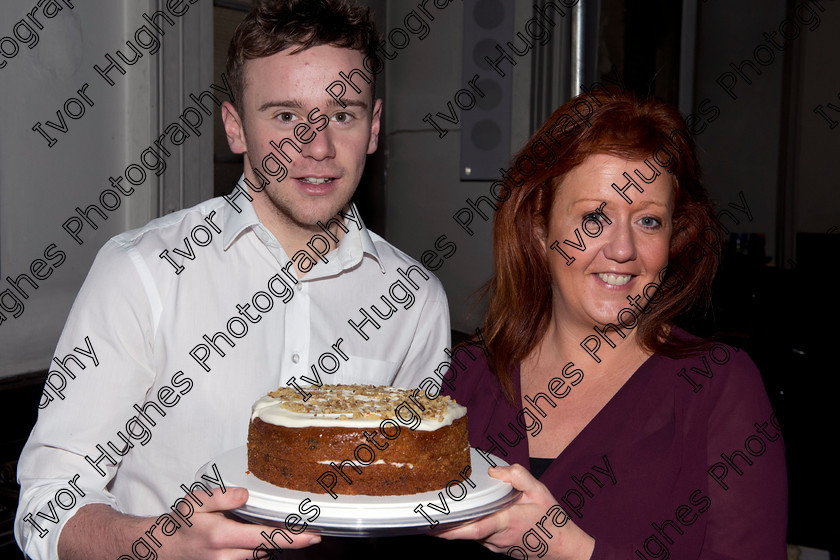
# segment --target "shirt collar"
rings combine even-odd
[[[382,273],[387,273],[384,264],[378,253],[369,231],[366,227],[355,204],[351,202],[348,214],[358,221],[358,226],[352,219],[344,219],[345,224],[349,231],[345,233],[331,258],[338,262],[341,270],[347,270],[360,264],[365,254],[370,255],[378,262]],[[319,266],[323,265],[326,270],[328,263],[319,262],[318,266],[314,267],[311,272],[317,272]]]
[[[344,219],[345,225],[349,230],[342,238],[337,248],[327,256],[328,262],[319,261],[303,278],[311,279],[334,275],[357,266],[367,253],[377,261],[383,274],[387,273],[384,264],[355,204],[351,202],[348,214],[358,221],[358,225],[351,219]],[[224,197],[226,200],[223,231],[223,240],[225,252],[244,232],[260,227],[269,237],[275,238],[261,223],[252,204],[253,199],[242,175],[231,194]],[[287,254],[282,266],[291,259]]]
[[[222,197],[226,200],[223,233],[223,247],[226,252],[236,239],[245,231],[259,224],[259,219],[253,207],[251,195],[247,186],[244,182],[244,173],[240,178],[231,194]]]

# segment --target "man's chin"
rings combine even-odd
[[[291,215],[298,226],[314,230],[320,228],[318,223],[326,224],[330,220],[337,217],[342,221],[337,212],[346,210],[347,206],[350,202],[341,203],[339,202],[320,207],[319,206],[303,209]]]

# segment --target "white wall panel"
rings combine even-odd
[[[45,369],[75,296],[99,248],[112,236],[140,225],[159,214],[159,196],[175,188],[190,191],[178,200],[191,204],[200,200],[196,183],[189,183],[177,169],[184,155],[194,158],[190,165],[202,171],[212,194],[211,156],[198,156],[212,141],[211,119],[202,138],[189,140],[172,156],[162,180],[146,169],[146,179],[134,188],[123,179],[122,186],[130,195],[119,194],[119,208],[113,195],[105,194],[103,201],[115,209],[104,211],[107,221],[91,212],[97,230],[85,222],[77,242],[62,226],[81,208],[102,204],[98,197],[106,189],[111,189],[109,178],[123,176],[128,165],[139,162],[143,150],[151,145],[164,118],[172,119],[165,93],[173,87],[179,88],[170,104],[208,87],[211,74],[198,72],[213,60],[208,48],[206,63],[196,54],[198,41],[209,41],[212,27],[209,1],[192,7],[180,18],[170,15],[174,25],[157,18],[166,35],[159,37],[165,48],[152,56],[154,40],[141,30],[139,37],[149,48],[138,47],[141,55],[133,65],[119,61],[115,51],[119,50],[131,61],[136,55],[125,42],[138,43],[136,32],[143,26],[152,27],[142,16],[158,9],[159,1],[99,1],[38,3],[33,0],[5,0],[0,7],[0,35],[3,51],[0,72],[0,294],[5,294],[0,301],[0,377]],[[163,55],[186,50],[186,54],[197,61],[184,77],[178,58],[167,58],[159,68]],[[107,53],[120,63],[126,74],[113,70],[106,75],[115,83],[111,86],[93,67],[108,67]],[[39,286],[36,290],[23,279],[19,284],[26,297],[5,279],[18,279],[24,273]],[[168,63],[179,67],[166,83],[160,79]],[[52,146],[45,136],[31,129],[39,122],[44,133],[55,140]],[[63,6],[62,11],[43,12],[52,4]],[[47,120],[67,131],[62,133],[46,124]],[[39,269],[38,258],[54,267]],[[30,30],[37,32],[37,43],[30,39]],[[53,244],[54,248],[44,257],[45,249]],[[87,102],[77,91],[83,87]],[[24,307],[16,312],[17,299]]]

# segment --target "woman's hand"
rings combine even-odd
[[[524,493],[513,505],[470,524],[433,534],[441,538],[477,540],[493,552],[505,553],[514,547],[537,553],[543,558],[570,560],[588,560],[594,548],[594,539],[572,522],[546,487],[536,479],[521,465],[515,464],[508,467],[491,467],[488,472],[494,478],[510,483],[514,488]]]

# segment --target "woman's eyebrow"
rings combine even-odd
[[[584,198],[575,200],[572,204],[575,205],[587,203],[585,204],[594,204],[598,205],[603,204],[607,205],[605,200],[594,198]]]

